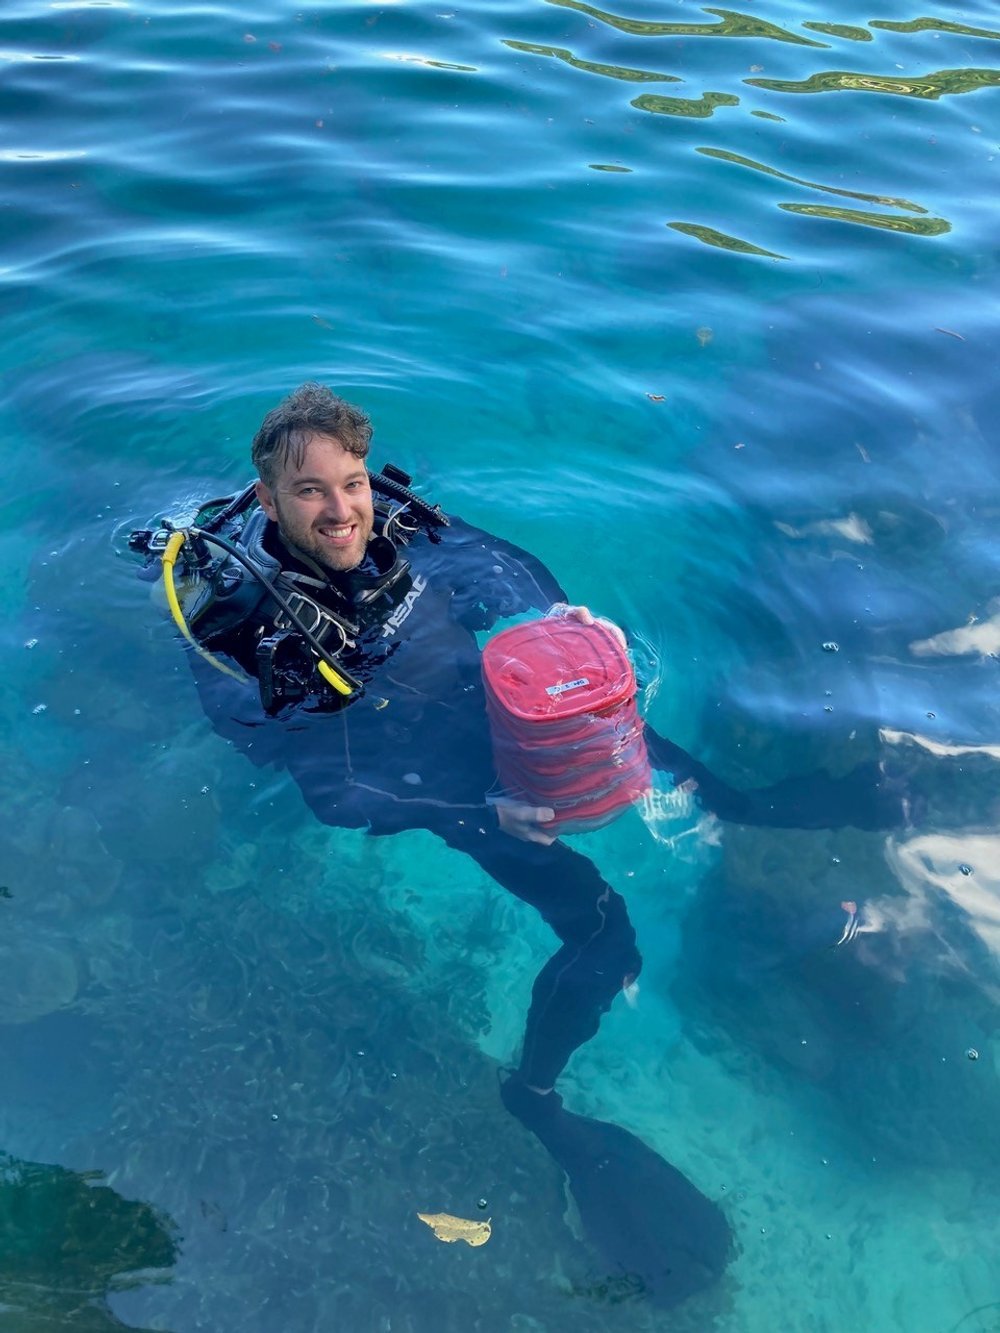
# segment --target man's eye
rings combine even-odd
[[[306,497],[318,493],[318,487],[306,487],[301,489],[297,494],[301,497]]]

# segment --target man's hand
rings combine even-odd
[[[549,846],[556,840],[557,834],[546,831],[544,826],[555,818],[554,809],[547,807],[536,807],[506,798],[493,800],[501,830],[518,839]]]
[[[576,620],[583,625],[602,624],[615,636],[623,647],[627,647],[626,637],[620,627],[610,620],[604,617],[595,618],[587,606],[573,606],[563,603],[558,603],[548,611],[547,615],[558,615]]]

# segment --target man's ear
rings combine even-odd
[[[264,483],[262,480],[258,480],[255,485],[255,493],[259,503],[266,514],[271,520],[277,521],[277,511],[272,492]]]

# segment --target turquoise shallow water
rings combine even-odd
[[[0,988],[0,1329],[247,1330],[894,1330],[941,1333],[997,1327],[998,843],[997,277],[998,27],[991,5],[837,12],[764,0],[740,11],[640,0],[614,12],[583,3],[236,5],[11,0],[0,19],[2,394],[6,479],[0,534],[4,629]],[[374,415],[377,463],[391,457],[446,507],[537,552],[579,599],[630,627],[653,723],[738,786],[879,758],[913,791],[911,826],[891,834],[713,828],[671,805],[576,840],[627,898],[646,961],[637,1008],[616,1006],[565,1076],[566,1104],[638,1132],[726,1208],[740,1251],[717,1288],[667,1316],[608,1282],[574,1227],[557,1168],[497,1103],[496,1068],[515,1057],[533,977],[553,945],[541,922],[425,833],[375,841],[318,825],[287,778],[251,770],[205,723],[183,658],[123,551],[129,528],[244,482],[249,439],[265,409],[303,377],[324,378]],[[849,897],[864,904],[866,931],[846,949],[815,951],[796,932],[815,910]],[[484,1197],[495,1231],[482,1249],[436,1245],[415,1210],[474,1216]]]

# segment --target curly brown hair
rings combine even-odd
[[[373,428],[366,413],[338,396],[325,386],[315,382],[304,382],[266,414],[252,442],[252,461],[266,487],[273,487],[286,465],[300,466],[309,440],[318,434],[335,438],[347,452],[362,460],[368,455]]]

